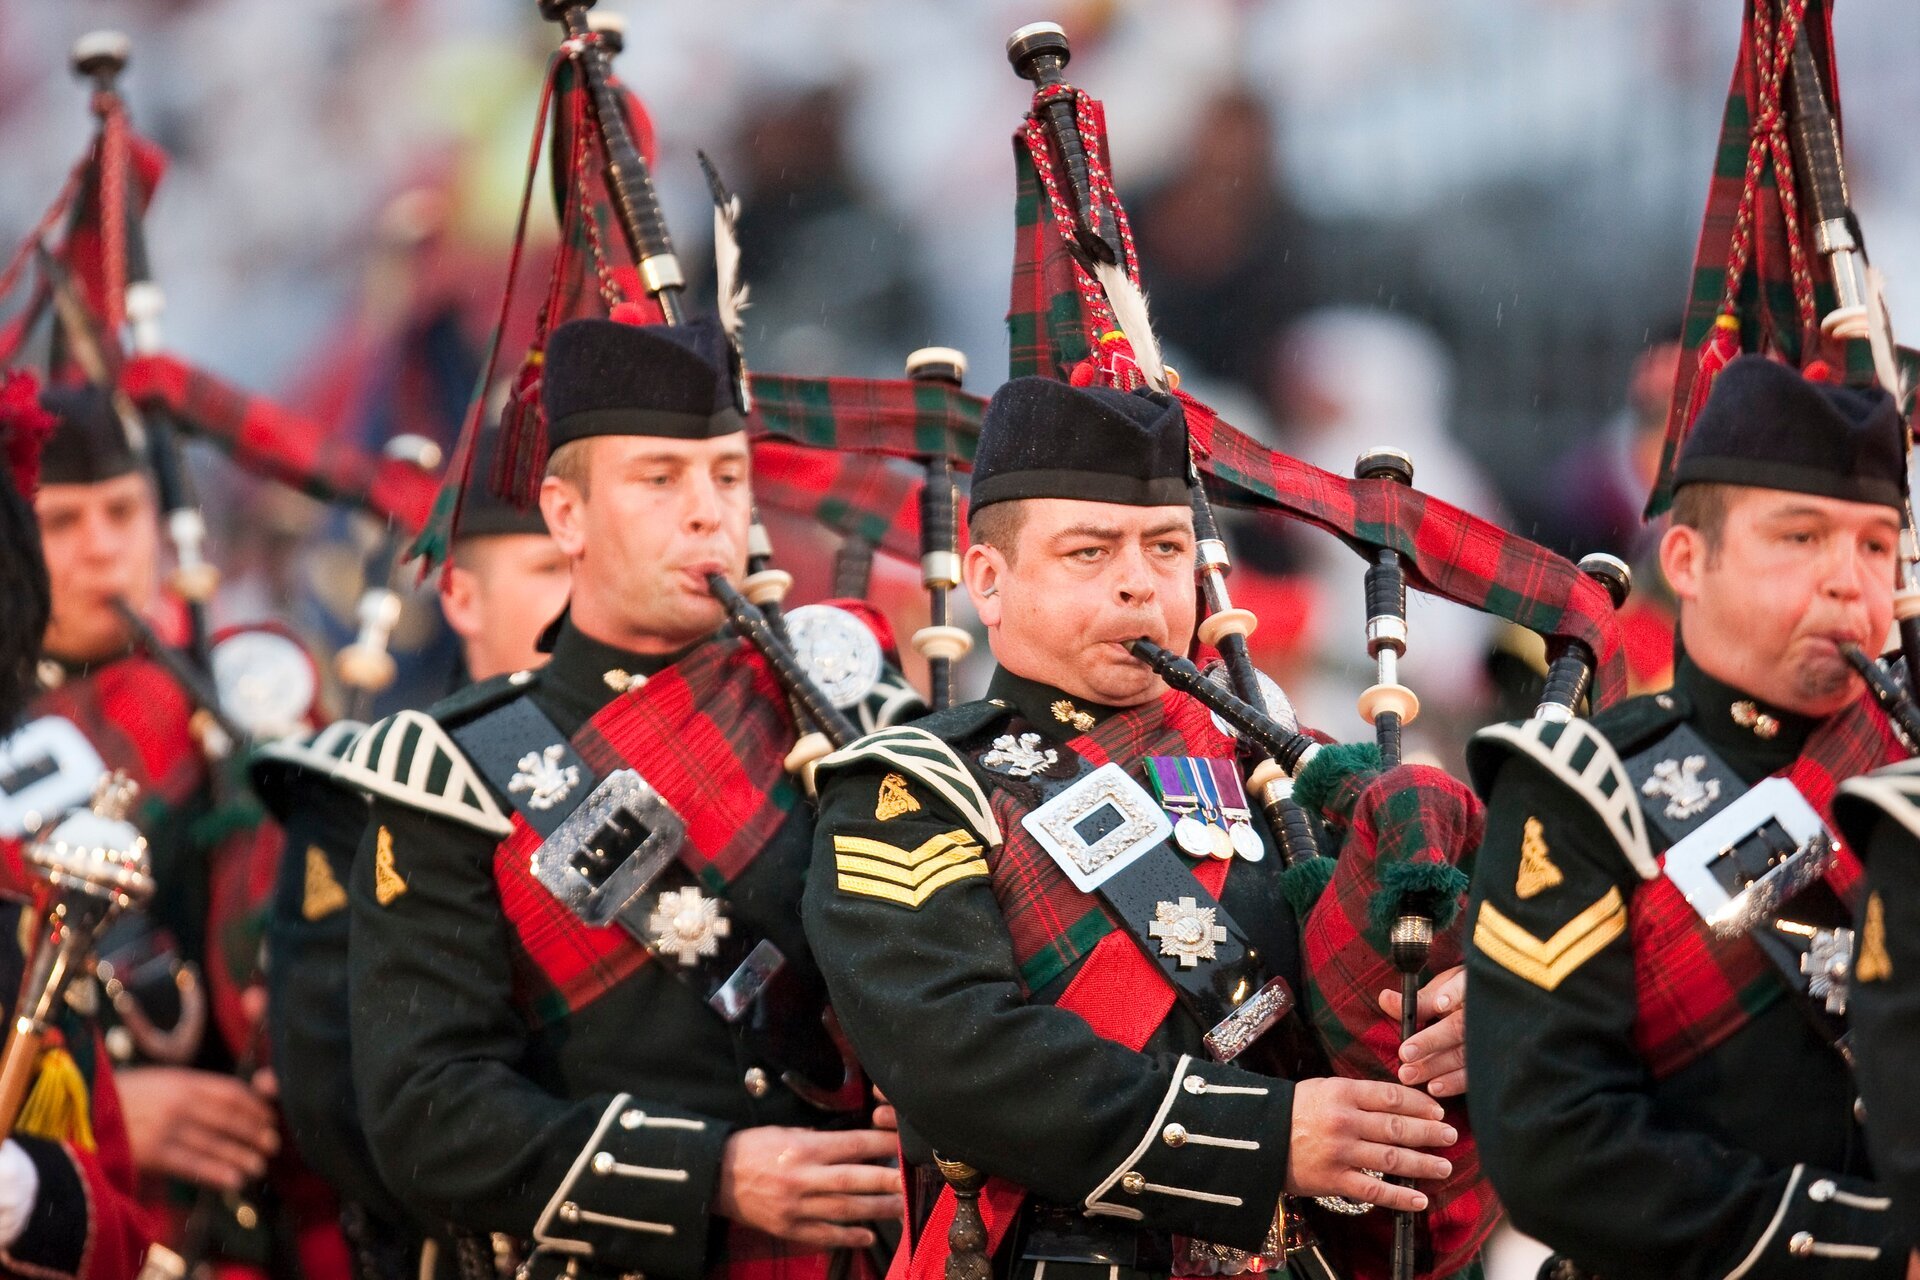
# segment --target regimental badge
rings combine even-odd
[[[515,793],[530,793],[527,803],[530,808],[541,811],[549,810],[564,800],[581,778],[577,766],[560,764],[566,753],[565,744],[555,743],[540,751],[529,752],[517,761],[517,770],[509,782],[509,791]]]
[[[1887,946],[1884,904],[1879,893],[1876,889],[1868,898],[1854,971],[1855,981],[1862,983],[1885,981],[1892,976],[1892,965]]]
[[[922,806],[910,792],[906,778],[898,772],[889,772],[882,780],[876,802],[875,819],[885,823],[904,814],[921,811]]]
[[[602,678],[607,687],[615,693],[624,693],[645,685],[647,678],[643,675],[635,674],[619,668],[612,668],[604,671]]]
[[[334,875],[325,852],[318,845],[311,845],[306,849],[304,894],[301,914],[308,921],[317,921],[338,911],[348,905],[347,894]]]
[[[375,896],[380,906],[387,906],[408,890],[408,883],[397,871],[394,857],[392,835],[383,824],[377,831],[375,865]]]
[[[1054,719],[1061,723],[1070,725],[1082,733],[1091,731],[1095,724],[1095,719],[1092,714],[1077,708],[1071,700],[1061,699],[1053,702],[1049,708]]]
[[[673,956],[682,967],[692,967],[702,958],[717,955],[720,940],[730,935],[730,922],[722,915],[720,900],[706,897],[694,886],[661,892],[646,925],[656,954]]]
[[[1177,958],[1181,968],[1195,967],[1201,960],[1213,960],[1216,955],[1216,944],[1229,938],[1227,930],[1215,923],[1216,911],[1211,907],[1201,907],[1193,897],[1181,897],[1175,902],[1159,901],[1155,907],[1155,920],[1149,927],[1149,934],[1160,940],[1160,955]]]
[[[1058,754],[1053,748],[1041,748],[1042,737],[1036,732],[1027,732],[1018,735],[1006,734],[995,738],[990,749],[981,755],[980,762],[982,766],[1015,778],[1028,778],[1058,763]]]
[[[1721,786],[1717,779],[1699,777],[1708,763],[1703,755],[1689,755],[1681,759],[1660,761],[1654,765],[1652,774],[1643,785],[1642,792],[1649,797],[1665,797],[1667,802],[1663,812],[1670,820],[1685,821],[1704,812],[1718,800]]]
[[[1528,817],[1524,824],[1521,845],[1521,858],[1515,892],[1521,900],[1529,899],[1546,890],[1557,886],[1563,882],[1565,876],[1551,859],[1542,824],[1537,817]]]

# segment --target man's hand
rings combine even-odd
[[[177,1067],[151,1066],[126,1069],[115,1074],[115,1083],[122,1101],[134,1164],[142,1173],[170,1177],[224,1191],[236,1191],[265,1173],[268,1160],[280,1149],[275,1113],[267,1102],[240,1080],[222,1074]]]
[[[1336,1195],[1393,1209],[1419,1211],[1427,1207],[1427,1196],[1413,1188],[1395,1186],[1363,1171],[1416,1179],[1441,1179],[1451,1174],[1451,1162],[1421,1149],[1451,1146],[1459,1138],[1454,1128],[1444,1122],[1441,1104],[1411,1088],[1383,1081],[1319,1078],[1300,1081],[1295,1086],[1286,1192],[1308,1196]]]
[[[738,1130],[724,1145],[714,1208],[717,1213],[782,1239],[821,1248],[863,1248],[875,1243],[874,1232],[851,1223],[900,1219],[905,1211],[898,1171],[878,1163],[896,1154],[896,1135],[875,1128],[832,1132],[770,1126]]]
[[[1398,1078],[1402,1084],[1417,1087],[1423,1084],[1434,1097],[1463,1096],[1467,1080],[1464,1053],[1465,1023],[1465,967],[1457,965],[1434,976],[1420,991],[1417,1001],[1417,1018],[1425,1027],[1401,1045]],[[1378,1001],[1385,1015],[1398,1022],[1403,1002],[1398,990],[1381,991]]]

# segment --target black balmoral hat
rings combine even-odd
[[[993,503],[1026,498],[1067,498],[1136,506],[1187,505],[1187,427],[1180,403],[1165,396],[1077,386],[1038,376],[1010,380],[995,393],[985,410],[973,467],[969,506],[970,516]]]
[[[1893,397],[1882,389],[1849,387],[1810,380],[1788,366],[1759,355],[1743,355],[1721,371],[1681,450],[1674,474],[1674,489],[1693,483],[1719,483],[1759,487],[1900,508],[1906,462],[1904,432]]]
[[[107,392],[91,386],[71,388],[52,388],[42,391],[41,404],[58,421],[42,452],[40,484],[97,484],[139,470],[142,462],[133,452]]]
[[[487,478],[492,475],[498,456],[501,434],[497,425],[484,429],[475,446],[475,457],[471,474],[473,478],[462,498],[452,533],[454,542],[469,538],[508,534],[547,534],[549,530],[537,502],[524,508],[495,494]]]
[[[727,341],[716,322],[702,318],[678,326],[628,324],[605,319],[576,319],[553,330],[545,351],[542,388],[550,451],[579,439],[607,435],[707,439],[745,430],[745,421],[734,406]]]

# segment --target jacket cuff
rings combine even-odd
[[[94,1208],[86,1183],[77,1164],[61,1144],[38,1138],[15,1135],[13,1139],[33,1163],[39,1187],[24,1229],[9,1249],[0,1250],[0,1267],[17,1274],[50,1277],[73,1277],[82,1274],[93,1232]]]
[[[1100,1182],[1084,1202],[1087,1214],[1123,1218],[1240,1249],[1259,1251],[1265,1244],[1284,1186],[1291,1125],[1293,1083],[1220,1064],[1196,1064],[1184,1054],[1175,1066],[1168,1089],[1147,1128],[1130,1154]]]
[[[584,1259],[617,1271],[698,1280],[707,1267],[710,1210],[718,1178],[722,1152],[732,1127],[717,1120],[650,1103],[636,1103],[629,1094],[615,1096],[542,1213],[534,1229],[535,1248]]]
[[[1837,1177],[1800,1165],[1795,1167],[1785,1190],[1759,1237],[1727,1276],[1729,1280],[1803,1280],[1810,1274],[1869,1278],[1905,1276],[1913,1239],[1895,1220],[1891,1200],[1873,1184],[1860,1179]]]

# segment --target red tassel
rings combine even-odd
[[[30,501],[37,492],[42,449],[57,427],[57,419],[41,405],[38,379],[28,370],[8,370],[0,374],[0,437],[15,487],[22,496]]]
[[[1722,370],[1741,354],[1738,319],[1735,315],[1723,313],[1716,320],[1707,340],[1702,346],[1695,377],[1690,390],[1684,421],[1689,429],[1704,405],[1714,381]]]
[[[546,425],[541,402],[541,384],[545,352],[537,347],[529,351],[511,387],[501,415],[499,448],[490,482],[494,494],[524,509],[536,503],[548,456]]]
[[[609,318],[618,323],[639,326],[651,323],[652,317],[646,307],[639,303],[624,300],[611,307]]]

